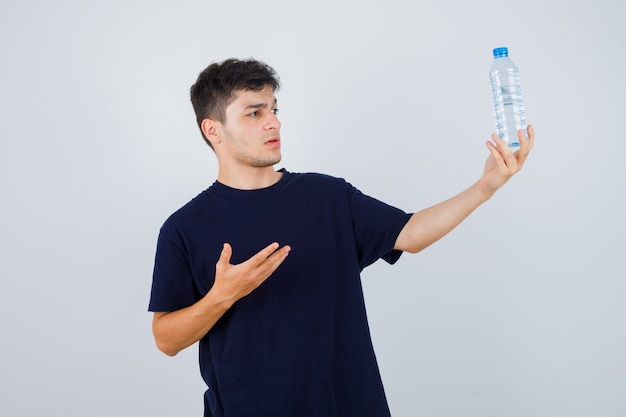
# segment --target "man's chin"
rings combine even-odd
[[[262,168],[274,166],[274,165],[279,163],[282,159],[282,158],[283,157],[279,156],[277,157],[272,159],[264,160],[259,160],[253,165],[258,168]]]

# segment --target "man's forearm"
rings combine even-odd
[[[394,248],[400,250],[412,253],[417,253],[443,237],[457,226],[480,205],[493,195],[483,191],[479,181],[462,192],[451,198],[431,207],[422,210],[413,214],[399,235]]]
[[[204,337],[230,307],[230,305],[223,302],[217,302],[210,291],[205,297],[196,303],[190,306],[180,310],[169,312],[155,312],[152,327],[157,346],[161,351],[172,357],[182,350],[190,346]]]
[[[398,236],[394,248],[413,253],[417,253],[443,237],[457,226],[480,205],[486,201],[517,172],[521,169],[528,155],[534,144],[535,132],[532,126],[528,125],[528,138],[522,129],[517,132],[520,140],[520,150],[514,153],[503,140],[493,133],[491,138],[493,142],[487,141],[486,145],[490,152],[484,167],[483,175],[476,183],[454,197],[429,208],[420,211],[414,214]]]

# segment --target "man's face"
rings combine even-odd
[[[235,92],[235,99],[226,107],[225,116],[225,121],[222,125],[223,144],[222,142],[223,155],[234,163],[251,167],[264,167],[271,166],[279,162],[281,158],[280,128],[281,124],[276,116],[277,110],[277,103],[272,87],[266,86],[262,90],[256,91],[249,90]]]

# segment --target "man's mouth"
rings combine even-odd
[[[280,138],[276,136],[277,137],[272,137],[265,141],[266,146],[267,145],[274,146],[279,146],[280,144]]]

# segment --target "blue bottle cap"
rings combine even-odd
[[[507,57],[508,55],[508,48],[506,47],[501,47],[493,49],[493,55],[495,58],[502,57]]]

